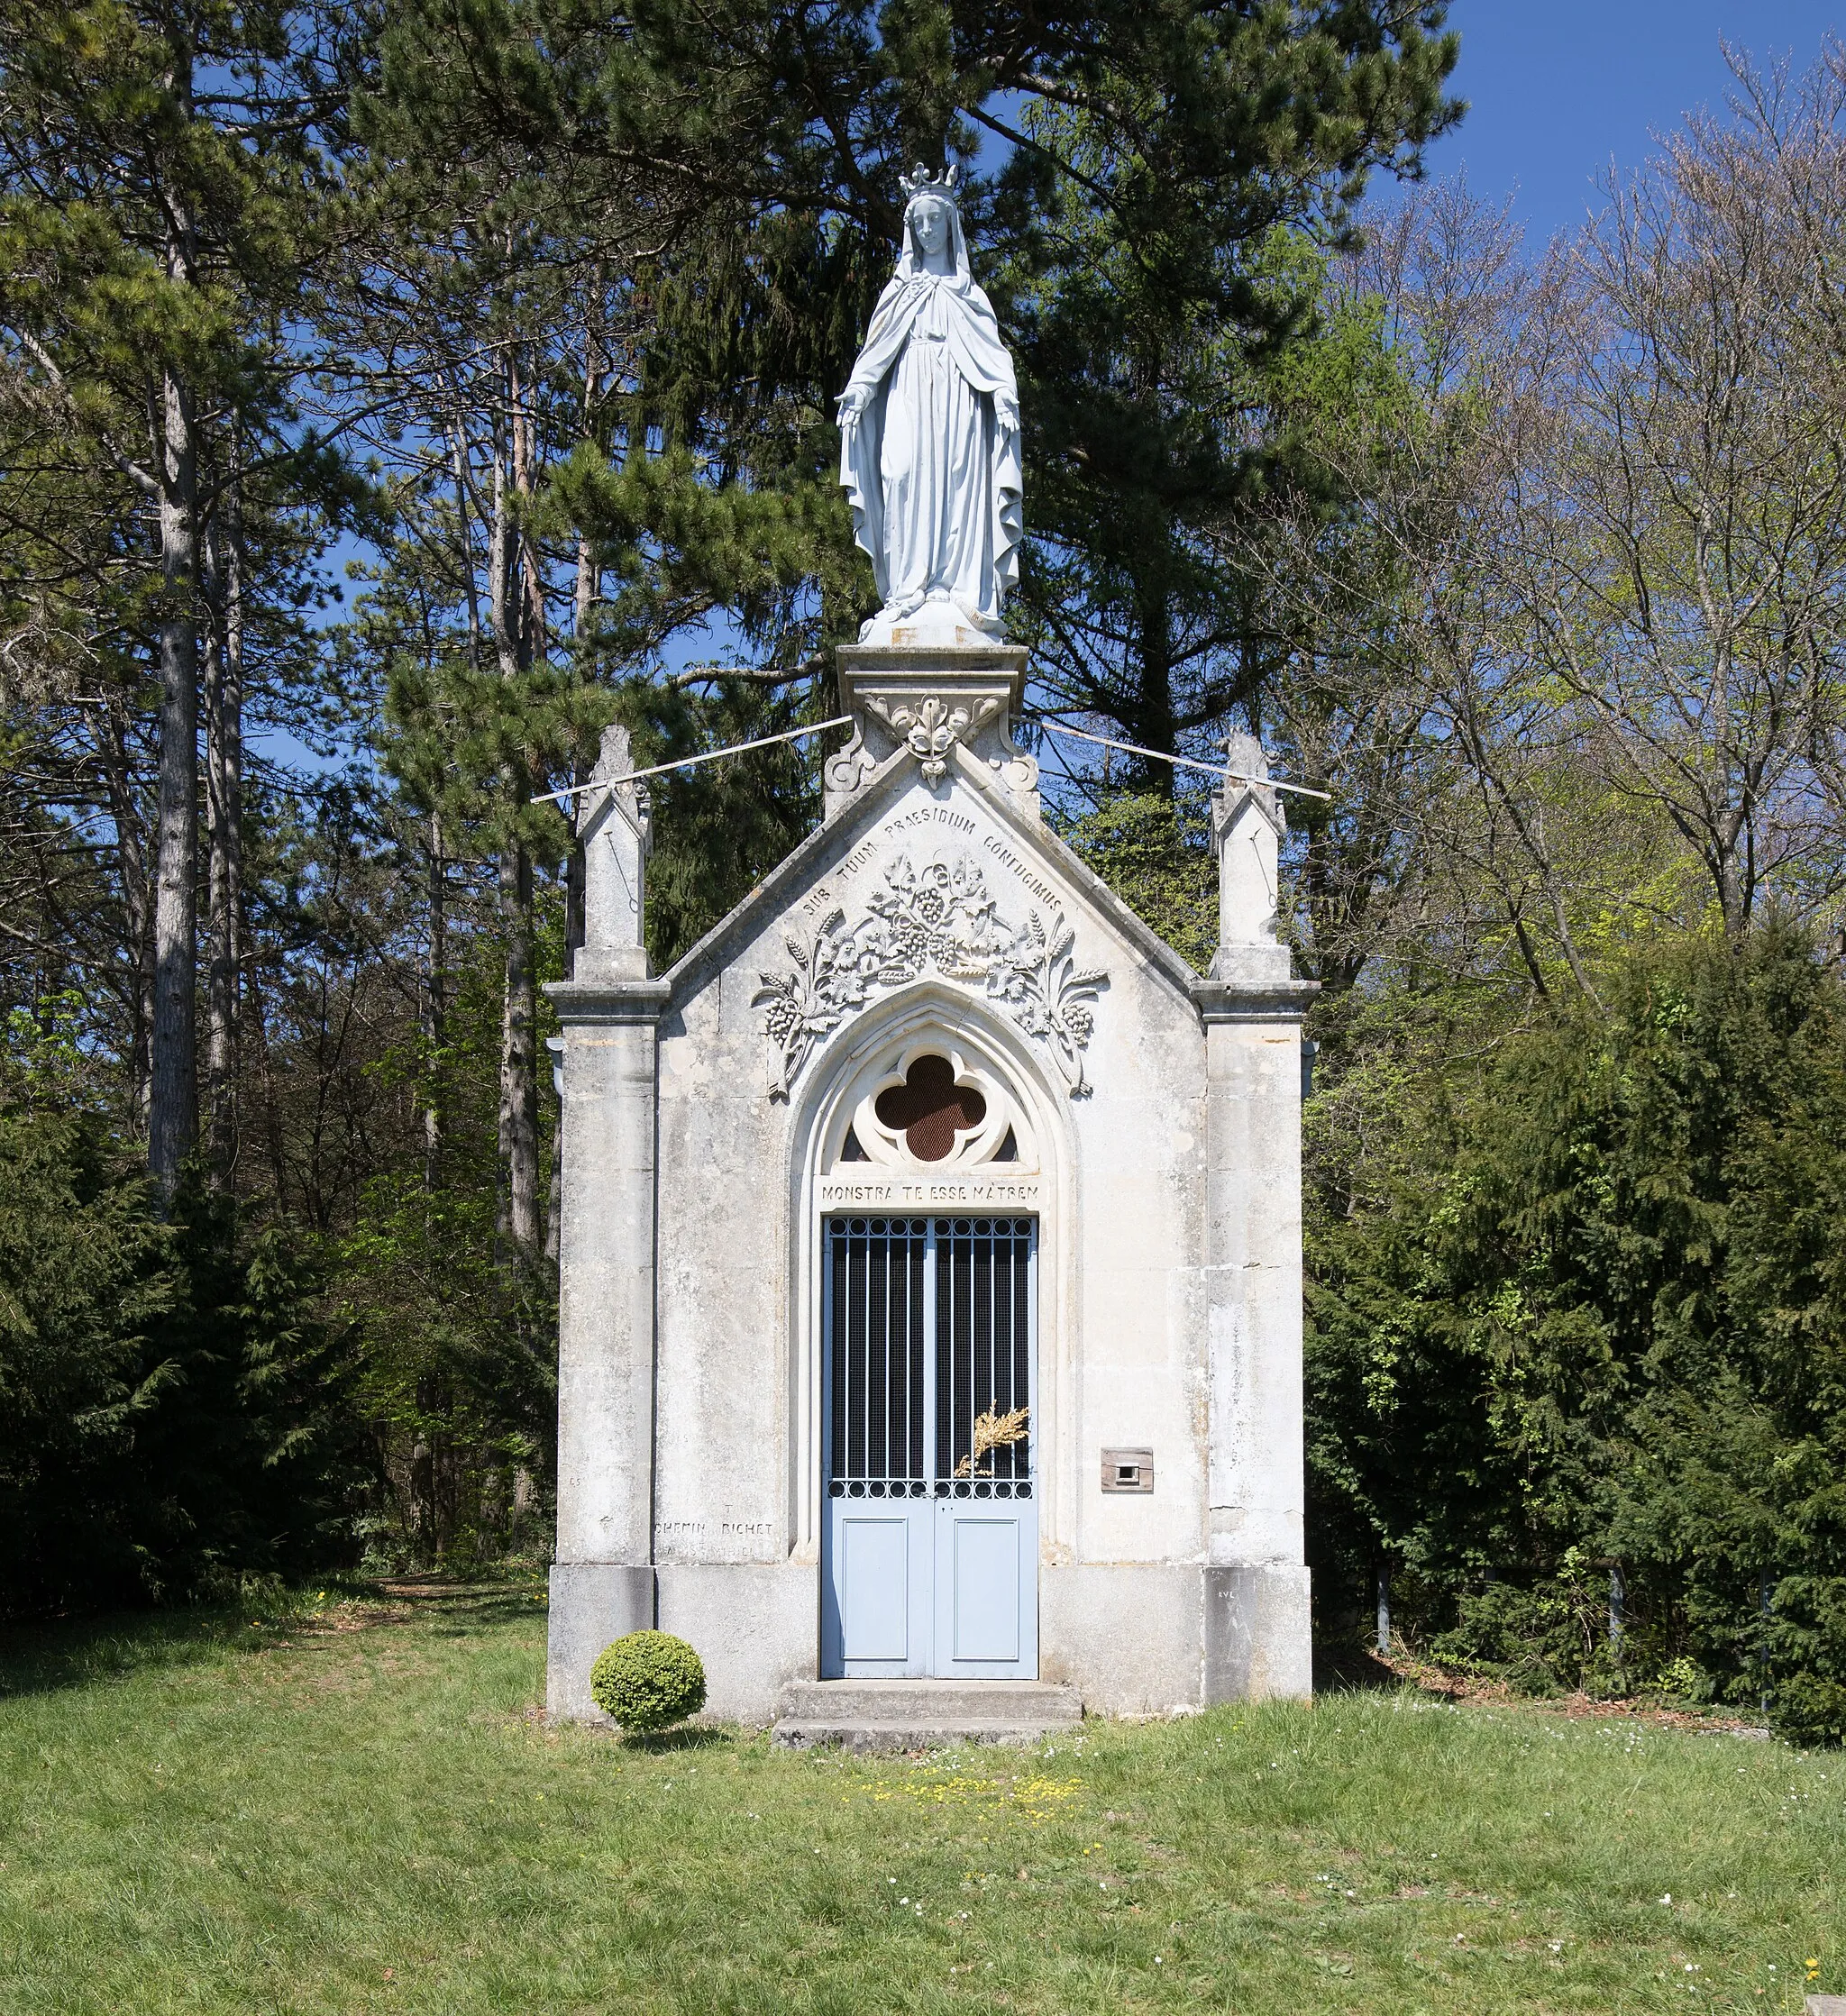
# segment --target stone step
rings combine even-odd
[[[972,1681],[890,1679],[793,1683],[785,1690],[772,1733],[775,1742],[792,1747],[833,1743],[855,1752],[918,1748],[958,1742],[1028,1743],[1081,1723],[1082,1702],[1074,1690],[1045,1682],[1006,1680]]]
[[[1041,1723],[973,1720],[942,1724],[832,1720],[810,1723],[784,1719],[772,1725],[772,1737],[776,1746],[791,1748],[836,1747],[854,1755],[900,1753],[963,1745],[1033,1745],[1051,1733]]]
[[[893,1721],[909,1718],[1037,1720],[1051,1723],[1080,1721],[1082,1718],[1081,1700],[1074,1689],[1045,1681],[997,1679],[977,1680],[884,1678],[791,1682],[785,1687],[781,1702],[781,1713],[804,1720],[830,1715]]]

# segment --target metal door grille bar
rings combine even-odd
[[[1031,1407],[1031,1267],[1036,1226],[1032,1218],[841,1218],[826,1220],[829,1366],[828,1492],[832,1497],[1031,1497],[1034,1465],[1032,1435],[973,1456],[976,1422],[982,1414],[1001,1418]]]
[[[832,1219],[827,1224],[831,1301],[831,1420],[829,1480],[834,1496],[926,1496],[927,1364],[928,1223],[922,1219]]]
[[[1028,1286],[1032,1220],[937,1220],[937,1367],[935,1477],[939,1496],[1027,1496],[1032,1470],[1030,1437],[973,1456],[975,1423],[982,1415],[1001,1418],[1030,1406]]]

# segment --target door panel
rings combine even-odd
[[[921,1677],[929,1674],[933,1638],[933,1507],[926,1501],[888,1502],[877,1507],[864,1501],[830,1498],[826,1515],[820,1671],[822,1677]]]
[[[821,1671],[824,1677],[939,1674],[961,1677],[1034,1677],[1037,1672],[1036,1222],[1026,1218],[834,1218],[824,1224],[827,1464],[823,1543]]]
[[[909,1527],[907,1519],[847,1515],[840,1521],[839,1576],[843,1658],[907,1663],[909,1653]]]
[[[955,1511],[946,1518],[949,1589],[951,1657],[959,1670],[969,1662],[1014,1664],[1020,1655],[1021,1526],[1017,1517],[968,1516]]]

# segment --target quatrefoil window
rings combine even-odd
[[[976,1128],[986,1117],[987,1102],[982,1092],[971,1086],[956,1084],[954,1069],[944,1056],[926,1054],[913,1061],[903,1083],[889,1087],[877,1097],[874,1108],[878,1120],[894,1132],[901,1132],[910,1154],[920,1162],[937,1162],[950,1154],[959,1133]]]
[[[849,1085],[836,1109],[829,1165],[865,1164],[892,1168],[928,1166],[938,1174],[982,1164],[1005,1164],[1013,1172],[1027,1173],[1037,1169],[1037,1146],[1029,1119],[1000,1072],[955,1035],[922,1034],[867,1058]]]

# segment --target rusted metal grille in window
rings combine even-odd
[[[837,1218],[826,1221],[829,1422],[827,1487],[832,1497],[1028,1498],[1033,1491],[1032,1359],[1034,1219],[1024,1218]]]

